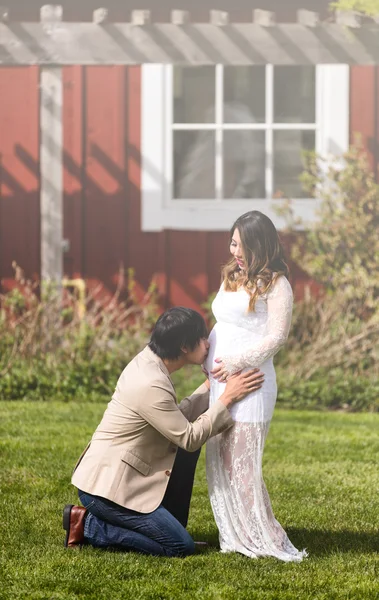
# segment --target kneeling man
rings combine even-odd
[[[170,375],[187,364],[202,365],[207,355],[209,347],[205,322],[199,313],[190,309],[178,307],[167,311],[157,320],[149,345],[129,363],[120,376],[113,396],[91,440],[75,467],[72,482],[77,488],[82,506],[66,505],[63,515],[63,525],[66,532],[66,546],[77,546],[85,543],[97,547],[110,547],[162,556],[184,556],[194,553],[194,542],[186,529],[194,473],[201,446],[211,437],[231,427],[233,423],[229,410],[231,405],[262,386],[263,376],[257,369],[230,377],[222,396],[209,408],[209,381],[204,383],[178,406],[174,387]]]

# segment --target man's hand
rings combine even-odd
[[[228,379],[224,392],[220,397],[220,401],[227,407],[228,407],[244,398],[249,394],[261,388],[264,381],[264,374],[256,368],[243,373],[240,372],[233,375]]]

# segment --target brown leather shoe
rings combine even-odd
[[[84,507],[67,504],[64,509],[63,514],[63,527],[66,532],[65,547],[76,547],[81,546],[84,542],[84,521],[87,511]]]

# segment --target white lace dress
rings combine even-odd
[[[286,561],[301,561],[306,553],[295,548],[274,516],[262,473],[262,458],[265,442],[276,401],[277,391],[273,357],[287,339],[291,321],[293,299],[291,286],[285,277],[279,277],[271,290],[265,295],[258,298],[254,312],[248,312],[249,296],[244,289],[227,293],[222,286],[211,306],[217,322],[210,335],[210,350],[204,367],[210,372],[216,365],[215,358],[222,358],[229,372],[247,368],[259,367],[266,377],[261,389],[252,393],[231,408],[231,413],[236,424],[226,432],[212,438],[207,443],[206,467],[210,499],[216,523],[219,530],[220,547],[222,552],[239,552],[250,557],[271,556]],[[225,384],[210,377],[210,405],[224,392]]]

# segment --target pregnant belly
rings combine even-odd
[[[264,383],[260,390],[253,392],[230,408],[231,415],[234,421],[256,423],[268,422],[271,420],[276,400],[277,389],[275,372],[272,357],[259,366],[260,371],[264,373]],[[238,355],[252,348],[263,337],[257,335],[253,332],[231,324],[223,323],[217,323],[209,337],[210,347],[208,355],[204,365],[208,373],[217,366],[215,359],[225,356]],[[225,383],[219,382],[209,375],[211,385],[210,406],[220,397],[225,388]]]
[[[262,336],[256,334],[252,331],[227,323],[217,323],[211,332],[209,338],[210,347],[208,355],[204,365],[208,373],[217,366],[215,359],[225,356],[237,356],[252,348],[257,343],[262,339]],[[273,370],[273,361],[271,357],[260,367],[262,371],[267,372]]]

